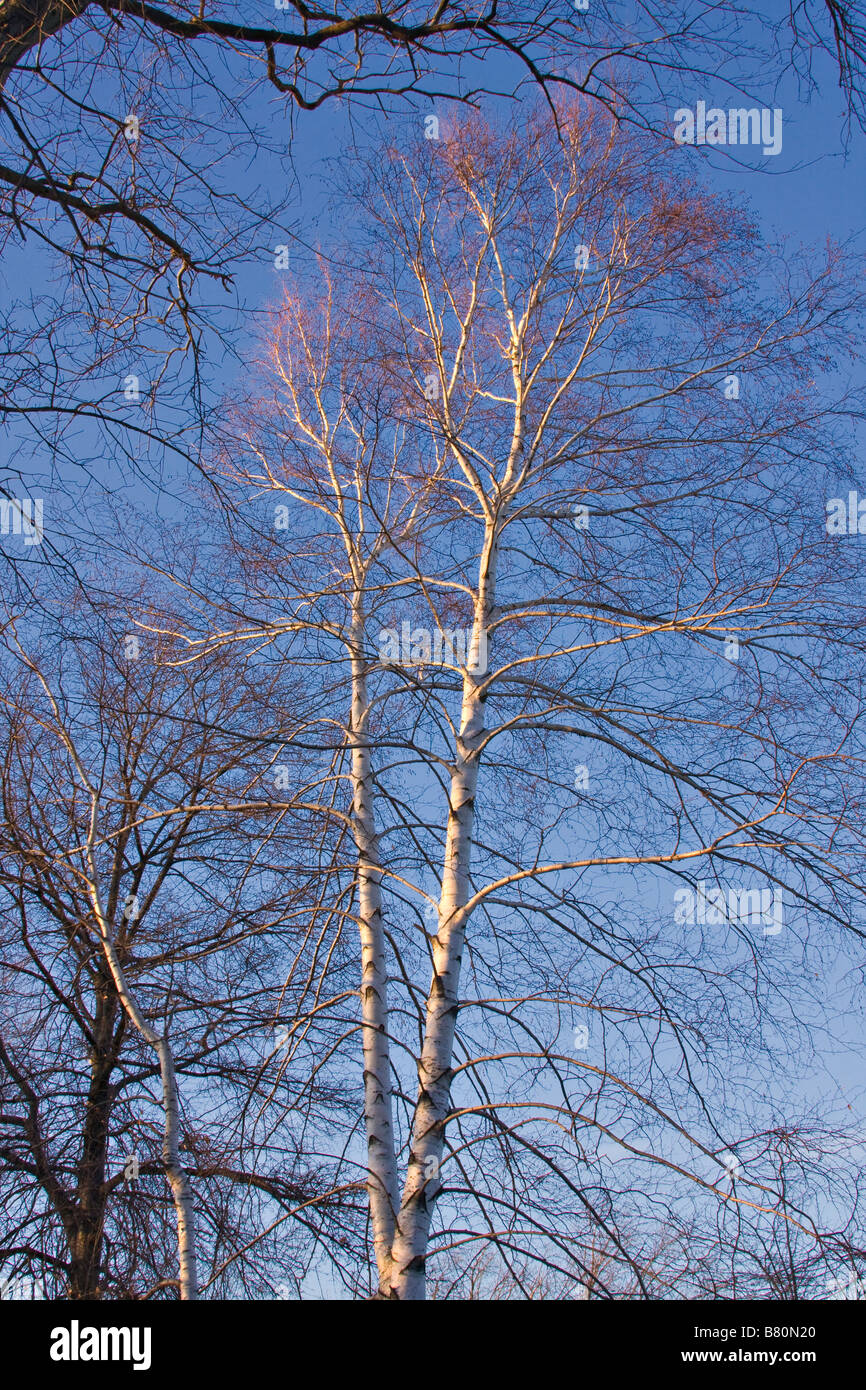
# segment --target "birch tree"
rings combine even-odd
[[[311,316],[300,285],[275,332],[273,399],[257,380],[258,430],[246,414],[223,471],[262,507],[287,496],[291,562],[250,522],[245,548],[267,572],[231,638],[325,631],[329,687],[346,701],[337,718],[351,752],[363,982],[379,980],[365,1028],[387,1033],[397,1113],[393,1154],[387,1150],[381,1036],[365,1096],[378,1296],[422,1299],[428,1261],[462,1243],[494,1247],[520,1288],[526,1262],[603,1285],[590,1254],[602,1240],[647,1294],[638,1242],[656,1202],[733,1206],[762,1223],[792,1222],[823,1260],[828,1246],[820,1212],[793,1207],[779,1191],[762,1141],[784,1118],[738,1079],[741,1047],[768,1067],[806,1044],[796,1009],[813,998],[815,954],[855,939],[863,848],[858,820],[861,615],[855,548],[827,544],[825,496],[845,443],[834,425],[852,405],[821,371],[852,347],[858,305],[840,252],[787,263],[760,239],[743,210],[700,189],[659,146],[576,106],[510,131],[469,122],[437,145],[389,146],[349,178],[370,249],[346,254],[338,312],[325,294]],[[364,935],[384,911],[388,967]],[[392,1245],[385,1246],[384,1191],[394,1207]],[[336,600],[345,610],[339,632],[323,616]],[[399,1203],[393,1201],[394,1163],[403,1169]],[[357,656],[366,619],[366,681]],[[437,918],[426,930],[423,909],[433,896]],[[402,1059],[418,1068],[414,1098]]]
[[[416,112],[414,119],[440,121],[449,103],[472,104],[489,92],[512,100],[526,85],[552,95],[579,91],[624,121],[670,132],[668,104],[685,82],[710,72],[733,93],[770,94],[792,69],[803,94],[815,89],[814,64],[828,59],[839,75],[849,121],[863,122],[864,31],[862,6],[812,0],[791,10],[781,27],[758,6],[620,5],[594,0],[586,14],[570,5],[493,3],[413,5],[397,0],[365,13],[266,4],[256,18],[232,1],[151,5],[139,0],[5,0],[0,7],[0,113],[5,153],[0,163],[0,236],[11,266],[32,280],[25,296],[12,292],[4,319],[4,413],[30,446],[49,438],[68,485],[86,465],[76,433],[87,420],[97,437],[90,457],[126,458],[154,478],[164,448],[172,464],[195,468],[197,439],[214,403],[211,369],[238,326],[237,300],[227,315],[216,306],[250,262],[297,244],[298,228],[281,165],[297,128],[306,142],[319,138],[325,113],[338,105],[362,119],[367,107]]]

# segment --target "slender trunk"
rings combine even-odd
[[[188,1179],[179,1157],[179,1118],[178,1095],[171,1050],[167,1037],[154,1038],[153,1043],[158,1053],[162,1080],[165,1123],[163,1146],[163,1159],[175,1206],[178,1236],[180,1295],[184,1301],[198,1297],[193,1200]]]
[[[369,712],[363,651],[364,617],[359,599],[354,602],[352,620],[352,707],[351,718],[353,809],[353,829],[358,857],[357,879],[361,954],[361,1001],[369,1200],[380,1295],[388,1295],[391,1277],[391,1254],[399,1197],[391,1099],[391,1069],[388,1024],[387,975],[381,893],[381,863],[374,818],[372,772],[368,732]]]
[[[180,1297],[184,1300],[195,1300],[198,1295],[195,1244],[194,1210],[188,1178],[179,1160],[179,1117],[178,1094],[171,1049],[167,1037],[160,1037],[145,1019],[129,987],[101,905],[93,857],[88,854],[91,885],[91,900],[97,920],[105,956],[122,1006],[133,1024],[158,1055],[163,1093],[164,1123],[163,1160],[175,1207],[178,1235]],[[97,803],[94,798],[94,822]]]
[[[484,696],[479,688],[488,674],[487,633],[495,600],[497,534],[493,522],[485,535],[471,645],[463,687],[460,727],[456,743],[456,758],[449,791],[449,808],[437,935],[433,945],[433,972],[428,998],[410,1157],[394,1245],[391,1296],[403,1300],[424,1300],[426,1289],[426,1257],[450,1103],[454,1038],[459,1004],[459,984],[466,925],[464,909],[468,899],[475,796],[479,766],[479,750],[484,734]]]

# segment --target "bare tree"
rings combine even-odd
[[[327,986],[339,994],[340,938],[316,912],[316,844],[303,820],[261,798],[256,751],[277,737],[270,723],[287,691],[257,689],[256,715],[245,708],[248,682],[238,661],[220,655],[191,672],[145,630],[159,611],[144,595],[131,594],[126,609],[69,612],[75,642],[17,620],[8,637],[4,699],[2,890],[5,901],[0,1082],[4,1101],[0,1148],[6,1227],[0,1246],[4,1258],[70,1298],[196,1296],[200,1285],[212,1291],[296,1289],[323,1230],[333,1225],[335,1249],[358,1227],[352,1186],[336,1182],[315,1150],[314,1130],[345,1105],[322,1059],[339,1034],[319,978],[327,961]],[[154,1111],[162,1116],[162,1153],[155,1152]],[[173,1206],[177,1229],[174,1253],[168,1231]],[[259,798],[249,795],[250,767]]]
[[[749,1207],[787,1221],[820,1247],[821,1214],[798,1209],[758,1163],[730,1182],[748,1096],[734,1083],[738,1050],[801,1045],[794,995],[809,997],[814,972],[797,966],[792,945],[803,935],[804,964],[828,930],[851,940],[863,845],[853,806],[861,776],[858,557],[827,540],[821,475],[834,465],[833,421],[850,403],[804,391],[832,352],[848,351],[847,327],[860,309],[837,251],[816,266],[777,263],[742,213],[687,183],[648,136],[630,136],[581,105],[504,135],[470,122],[439,146],[380,151],[356,184],[372,245],[362,276],[309,311],[301,291],[285,305],[274,343],[274,400],[248,414],[221,470],[259,502],[259,526],[236,520],[261,583],[201,645],[294,633],[296,661],[312,641],[345,705],[335,717],[352,755],[365,1017],[369,1164],[380,1297],[423,1298],[427,1263],[464,1241],[495,1247],[521,1288],[527,1261],[580,1280],[602,1240],[648,1295],[646,1252],[628,1250],[656,1202]],[[387,1056],[398,1101],[393,1155],[382,1078]],[[289,557],[263,519],[281,506]],[[756,1101],[746,1133],[770,1133],[771,1118]],[[399,1203],[393,1199],[394,1160],[405,1170]],[[437,921],[425,931],[422,910],[434,896]],[[414,1099],[402,1060],[418,1068]],[[366,658],[357,659],[363,609]],[[384,915],[383,935],[364,935]]]
[[[862,574],[856,548],[824,526],[825,503],[849,469],[845,425],[861,408],[831,376],[861,339],[856,267],[837,247],[814,259],[767,248],[742,207],[704,192],[670,130],[670,99],[704,73],[751,99],[793,74],[812,91],[832,56],[851,120],[863,124],[864,25],[860,4],[805,0],[780,25],[751,5],[636,7],[389,5],[359,15],[279,1],[258,25],[232,4],[8,0],[0,5],[0,232],[13,295],[3,323],[3,422],[11,426],[0,508],[32,528],[15,488],[57,487],[44,546],[2,549],[13,570],[4,676],[1,1179],[9,1199],[2,1253],[76,1298],[295,1292],[321,1264],[352,1293],[394,1299],[490,1292],[499,1297],[800,1296],[863,1266],[855,1140],[835,1113],[809,1114],[742,1073],[743,1054],[771,1066],[808,1052],[827,957],[862,939]],[[214,381],[248,330],[233,293],[239,270],[299,242],[282,157],[344,101],[350,114],[412,112],[369,151],[366,130],[339,190],[357,237],[291,283],[243,405],[225,407]],[[209,538],[204,551],[152,533],[165,490]],[[452,114],[530,87],[539,105],[515,104],[520,130]],[[152,1150],[157,1127],[163,1143],[135,1183],[113,1168],[117,1147]],[[104,499],[121,477],[144,485],[146,497]],[[420,101],[434,105],[436,135],[421,139]],[[127,636],[150,653],[144,667],[125,657]],[[47,272],[24,296],[36,247]]]
[[[123,449],[141,466],[164,448],[193,465],[212,402],[211,375],[221,345],[231,344],[238,319],[217,309],[240,268],[269,250],[277,227],[291,241],[297,229],[286,193],[268,194],[287,142],[272,103],[313,123],[322,105],[349,101],[352,109],[414,109],[421,100],[472,103],[491,91],[511,99],[528,83],[553,99],[564,90],[583,93],[621,119],[670,132],[669,104],[687,82],[710,71],[734,93],[772,91],[790,66],[808,90],[816,55],[833,55],[853,118],[863,119],[863,25],[860,5],[807,2],[792,8],[782,42],[776,22],[751,5],[621,5],[594,0],[587,14],[559,3],[410,6],[401,0],[360,13],[279,2],[253,24],[245,6],[186,0],[158,7],[139,0],[5,0],[0,9],[0,116],[6,153],[0,164],[2,242],[10,264],[30,273],[39,256],[32,296],[14,297],[5,327],[3,415],[37,439],[48,436],[71,470],[82,467],[80,426],[92,421],[94,459]],[[251,158],[260,173],[247,192],[244,172]],[[130,412],[133,399],[151,408]]]

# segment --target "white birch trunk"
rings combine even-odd
[[[163,1089],[163,1102],[165,1114],[165,1128],[163,1144],[163,1157],[175,1207],[178,1233],[180,1296],[182,1300],[194,1300],[198,1298],[194,1213],[192,1194],[186,1173],[180,1161],[179,1150],[179,1115],[178,1094],[171,1050],[167,1037],[155,1039],[153,1044],[159,1055]]]
[[[427,1004],[424,1038],[419,1065],[419,1089],[414,1118],[412,1145],[394,1245],[391,1297],[403,1300],[424,1300],[426,1289],[425,1260],[444,1144],[445,1119],[449,1113],[453,1052],[466,921],[463,910],[468,900],[475,797],[479,765],[478,751],[484,735],[484,702],[479,688],[488,674],[487,633],[495,600],[497,532],[490,523],[482,553],[471,644],[463,686],[460,727],[456,743],[457,756],[449,790],[449,807],[437,936],[433,944],[433,973]]]
[[[383,925],[380,856],[373,809],[373,787],[369,738],[369,712],[363,651],[364,619],[359,600],[353,606],[352,633],[352,701],[351,724],[352,748],[353,827],[358,859],[358,898],[361,953],[361,997],[365,1120],[367,1136],[368,1192],[380,1295],[389,1296],[392,1267],[392,1249],[399,1198],[391,1098],[391,1067],[388,1029],[387,968]]]

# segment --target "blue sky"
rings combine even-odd
[[[295,116],[292,133],[283,98],[266,88],[251,95],[248,117],[292,153],[282,157],[262,150],[253,163],[237,165],[238,191],[243,194],[263,187],[277,199],[286,191],[291,200],[287,218],[289,236],[272,227],[237,280],[238,300],[221,309],[218,321],[233,333],[234,354],[223,356],[216,336],[208,341],[206,369],[213,398],[248,384],[250,357],[268,309],[280,296],[282,276],[273,266],[274,247],[288,241],[291,267],[301,272],[312,263],[314,251],[344,255],[344,221],[329,202],[332,164],[352,160],[355,147],[376,139],[384,127],[391,139],[417,140],[427,113],[448,119],[447,103],[421,102],[415,110],[398,109],[386,117],[369,110],[333,105]],[[828,237],[865,249],[866,186],[863,136],[854,131],[846,149],[841,96],[831,62],[823,60],[815,67],[820,90],[807,101],[792,77],[778,91],[756,94],[755,103],[782,109],[784,142],[780,156],[766,158],[753,148],[735,150],[736,160],[719,150],[672,151],[672,157],[692,160],[710,187],[745,200],[770,242],[821,247]],[[839,1045],[823,1042],[818,1066],[792,1059],[789,1075],[766,1079],[767,1094],[810,1100],[840,1089],[840,1105],[862,1105],[862,1027],[845,994],[853,986],[844,962],[830,960],[819,988],[828,999],[838,997],[845,1013]],[[43,248],[32,245],[10,254],[0,275],[3,294],[22,300],[43,291],[53,272]],[[672,133],[676,108],[696,106],[699,101],[725,108],[746,104],[721,82],[683,76],[663,104]],[[158,499],[139,482],[129,483],[129,501],[159,508],[171,517],[181,515],[188,502],[183,468],[176,469],[168,493]],[[78,434],[81,456],[91,458],[95,480],[114,491],[120,478],[96,433],[84,426]],[[44,448],[19,424],[11,431],[9,458],[18,440],[19,457],[44,478],[48,471]],[[147,367],[132,359],[126,366],[147,381]],[[506,86],[511,77],[504,65],[494,78]],[[66,506],[57,490],[55,515]],[[86,518],[68,516],[71,530]],[[515,122],[521,120],[519,103],[511,108]],[[781,18],[788,7],[776,6]],[[120,387],[106,382],[107,392]]]

